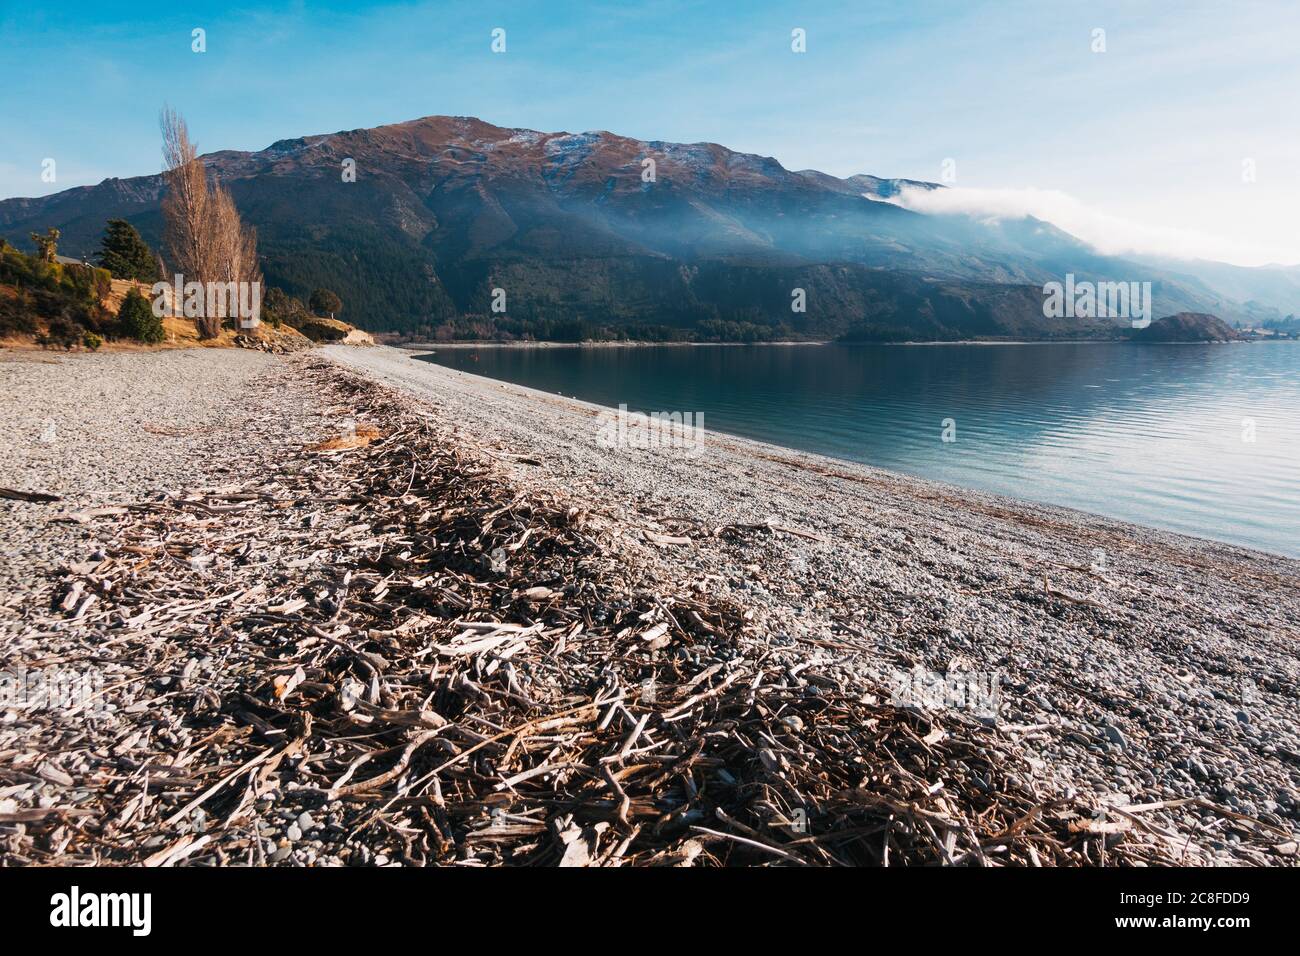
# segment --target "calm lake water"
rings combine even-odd
[[[964,486],[1074,508],[1300,557],[1300,342],[1217,346],[1116,344],[910,347],[865,345],[504,349],[441,349],[426,358],[441,365],[633,411],[702,412],[703,427]],[[944,419],[955,421],[956,442],[943,442]]]

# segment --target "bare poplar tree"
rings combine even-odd
[[[255,230],[242,223],[232,197],[228,190],[219,185],[213,185],[209,194],[215,273],[212,277],[213,281],[225,283],[247,283],[260,282],[260,269],[257,262]],[[223,303],[221,317],[229,317],[235,313]]]
[[[164,235],[175,268],[189,281],[203,281],[212,270],[212,246],[208,224],[210,216],[206,171],[197,156],[197,149],[190,139],[184,119],[170,107],[164,107],[160,116],[167,191],[162,203]],[[220,332],[220,320],[205,314],[196,319],[200,338],[213,338]]]
[[[230,192],[219,184],[210,184],[204,167],[190,138],[184,119],[166,106],[160,116],[168,191],[162,205],[166,241],[176,268],[190,281],[204,283],[259,283],[261,276],[257,260],[255,231],[242,223]],[[233,314],[227,297],[219,296],[207,303],[197,322],[200,338],[212,338],[220,334],[221,320]]]

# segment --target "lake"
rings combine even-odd
[[[1300,343],[1278,342],[1228,345],[1168,345],[1090,344],[895,346],[881,345],[440,349],[424,358],[444,366],[632,411],[700,413],[706,428],[949,483],[1058,505],[1300,557]]]

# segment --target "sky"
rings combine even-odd
[[[411,2],[183,3],[149,0],[43,3],[0,0],[0,198],[30,196],[160,170],[157,112],[167,102],[185,115],[201,151],[262,149],[278,139],[393,123],[433,114],[471,115],[499,125],[554,131],[606,130],[643,139],[715,143],[776,158],[787,168],[941,181],[953,186],[940,197],[903,196],[927,212],[1041,216],[1107,251],[1213,258],[1245,265],[1300,262],[1300,4],[1292,0],[1075,1],[689,2]],[[492,51],[492,30],[505,29],[505,53]],[[206,52],[193,52],[193,30],[205,30]],[[794,29],[804,30],[806,52],[792,51]]]

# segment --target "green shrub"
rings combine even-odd
[[[5,288],[0,290],[0,337],[15,335],[31,335],[37,331],[36,314],[29,295],[23,290]]]
[[[58,346],[69,350],[80,341],[84,331],[79,325],[63,317],[57,317],[49,320],[46,332],[37,335],[36,342],[43,347]]]
[[[338,295],[327,289],[315,289],[309,297],[309,306],[314,314],[318,316],[328,316],[332,318],[343,309],[343,305]]]
[[[69,264],[60,266],[60,284],[72,297],[89,306],[98,305],[110,294],[112,277],[108,270],[85,265]]]
[[[96,351],[102,346],[104,341],[102,337],[95,333],[87,330],[82,337],[82,344],[88,349],[92,351]]]
[[[286,323],[295,328],[300,328],[305,321],[311,317],[307,308],[300,299],[290,296],[278,287],[271,287],[266,292],[261,311],[262,318],[277,329]]]
[[[35,258],[24,254],[14,246],[8,245],[0,251],[0,283],[12,284],[21,288],[45,284],[48,280],[48,268],[43,269]],[[46,275],[41,275],[43,270]]]
[[[132,287],[124,300],[118,314],[118,323],[121,334],[144,343],[154,344],[164,341],[165,335],[162,319],[155,316],[148,300]]]
[[[22,253],[12,245],[0,246],[0,286],[13,286],[12,295],[5,293],[0,302],[0,334],[36,334],[38,326],[37,320],[43,320],[51,329],[42,336],[43,343],[70,347],[80,342],[83,330],[102,335],[109,328],[111,317],[102,303],[111,291],[111,276],[106,270],[84,265],[51,263]],[[78,327],[80,331],[68,332],[69,327]]]

